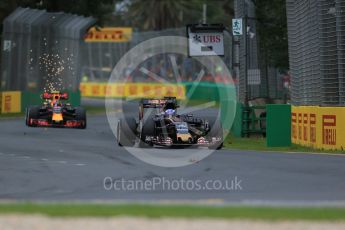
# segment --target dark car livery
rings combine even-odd
[[[220,121],[214,118],[203,118],[195,116],[192,114],[178,114],[177,111],[178,105],[175,97],[166,97],[162,99],[142,99],[139,104],[139,115],[138,119],[131,117],[123,118],[118,120],[117,131],[117,141],[120,146],[134,146],[138,139],[139,141],[139,146],[151,146],[155,145],[164,146],[173,146],[180,145],[192,146],[190,145],[206,146],[210,148],[219,149],[223,147],[223,130]]]

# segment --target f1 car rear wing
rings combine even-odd
[[[68,93],[64,92],[66,93],[61,93],[57,91],[54,91],[50,92],[45,92],[42,94],[42,98],[47,100],[51,99],[53,100],[55,99],[68,100]]]
[[[167,102],[174,103],[178,108],[176,97],[165,97],[162,99],[146,98],[141,100],[140,103],[144,108],[160,108],[164,106]]]

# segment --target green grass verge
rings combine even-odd
[[[210,103],[210,101],[206,100],[189,100],[187,101],[183,100],[179,100],[178,103],[180,105],[185,103],[186,101],[186,107],[191,106],[198,106],[203,105],[207,103]],[[218,101],[214,101],[214,105],[208,108],[219,108],[220,104],[220,102]]]
[[[0,119],[5,118],[19,118],[23,117],[22,118],[24,117],[24,113],[3,113],[5,114],[0,113]]]
[[[294,144],[288,147],[267,147],[266,144],[266,139],[260,136],[256,137],[244,138],[236,137],[232,135],[228,135],[225,140],[224,143],[224,147],[230,149],[248,150],[267,151],[273,151],[294,152],[299,152],[330,153],[345,153],[341,151],[329,150],[323,150],[311,148]]]
[[[83,106],[82,105],[83,109],[84,107],[87,113],[87,115],[91,115],[104,114],[106,113],[106,110],[104,106]]]
[[[210,218],[239,219],[281,220],[345,220],[345,208],[316,208],[268,207],[251,207],[213,206],[174,205],[153,205],[121,204],[117,205],[111,204],[56,204],[17,203],[11,204],[0,204],[0,214],[18,213],[25,214],[42,214],[50,216],[73,217],[96,216],[94,217],[124,216],[139,216],[153,218],[167,217],[186,218],[201,218],[205,217]]]

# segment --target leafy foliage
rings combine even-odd
[[[211,1],[199,0],[131,0],[127,1],[127,8],[123,15],[123,20],[139,30],[159,30],[169,28],[183,27],[187,24],[196,23],[202,23],[203,11],[203,4],[207,4],[207,23],[221,23],[230,26],[232,15],[233,17],[233,0],[215,0]]]
[[[17,7],[27,7],[39,9],[45,9],[51,12],[58,12],[60,11],[87,16],[92,16],[98,19],[98,25],[115,26],[130,26],[138,29],[142,31],[149,30],[159,30],[168,28],[181,27],[189,23],[202,23],[202,18],[203,4],[207,4],[207,23],[221,23],[230,26],[233,13],[233,0],[215,0],[211,1],[201,0],[100,0],[96,1],[92,0],[8,0],[0,2],[0,19],[1,21]]]
[[[256,3],[256,11],[258,22],[258,28],[261,46],[261,47],[266,53],[268,64],[275,67],[282,69],[288,69],[288,45],[287,30],[286,7],[285,0],[257,0]]]
[[[51,12],[64,12],[82,15],[87,16],[93,16],[98,19],[100,24],[103,24],[107,15],[113,11],[114,0],[96,0],[98,1],[90,0],[8,0],[0,2],[0,19],[1,21],[17,7],[26,7],[40,9],[44,9]]]

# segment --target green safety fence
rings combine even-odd
[[[231,129],[231,133],[235,136],[238,137],[242,137],[243,135],[243,109],[244,105],[240,103],[237,103],[236,107],[236,111],[233,124]]]
[[[241,103],[237,103],[236,108],[236,112],[233,125],[231,131],[234,136],[239,137],[249,137],[252,135],[261,135],[265,137],[266,133],[266,107],[265,105],[261,106],[246,106]]]

